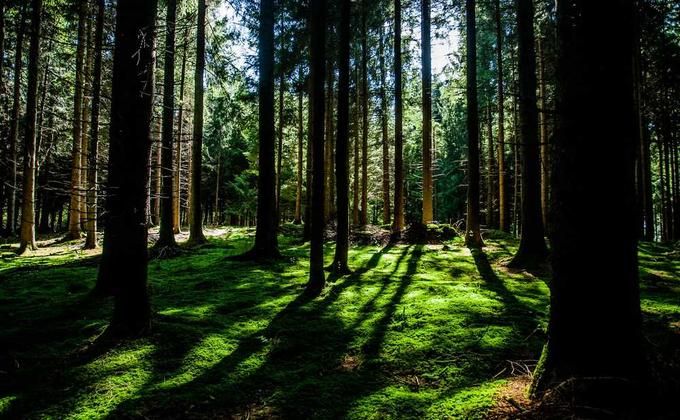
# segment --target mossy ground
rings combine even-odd
[[[210,244],[172,259],[150,261],[149,272],[155,315],[153,333],[145,338],[110,346],[87,347],[106,327],[111,311],[111,301],[95,301],[88,297],[96,276],[97,254],[80,252],[77,243],[53,244],[37,256],[0,259],[0,417],[98,418],[109,417],[192,418],[204,417],[263,418],[484,418],[509,379],[535,364],[543,345],[548,301],[547,273],[510,272],[502,267],[515,249],[517,242],[501,235],[487,239],[485,253],[472,254],[457,240],[441,245],[362,246],[350,251],[351,276],[332,279],[321,297],[306,301],[301,296],[307,277],[307,246],[292,236],[281,237],[282,261],[265,264],[233,261],[225,258],[248,249],[254,232],[241,229],[210,230]],[[680,260],[670,247],[641,245],[642,304],[651,334],[680,334]],[[332,246],[326,248],[327,263],[332,262]]]

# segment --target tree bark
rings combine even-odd
[[[403,141],[403,129],[402,68],[402,45],[401,23],[402,19],[401,12],[401,0],[394,0],[395,26],[394,55],[395,99],[395,162],[394,213],[394,218],[392,230],[393,236],[399,237],[404,228],[405,223],[404,206],[404,186]]]
[[[552,151],[551,239],[552,255],[551,305],[547,344],[535,375],[534,394],[570,379],[585,379],[582,400],[574,403],[590,405],[589,396],[602,402],[605,395],[616,403],[639,401],[640,390],[631,390],[644,373],[643,338],[641,332],[641,320],[637,252],[637,230],[635,200],[634,160],[636,143],[632,59],[632,0],[623,0],[615,8],[604,2],[559,2],[557,11],[558,49],[556,98],[557,102],[557,122]],[[594,252],[584,252],[583,238],[592,237],[593,232],[608,239],[608,244]],[[607,224],[592,214],[594,209],[608,217]],[[612,387],[611,379],[621,386]]]
[[[167,6],[165,32],[163,100],[162,129],[161,144],[159,145],[161,153],[161,166],[160,171],[162,187],[161,195],[159,198],[161,207],[159,237],[155,247],[159,249],[177,246],[174,235],[173,223],[174,205],[175,207],[173,178],[174,152],[173,148],[174,132],[175,98],[175,45],[177,0],[166,0]]]
[[[541,189],[541,201],[542,219],[544,228],[548,228],[549,198],[549,173],[550,168],[549,155],[549,143],[547,111],[547,99],[544,50],[542,37],[541,39],[540,35],[537,41],[538,53],[538,71],[539,93],[540,108],[539,115],[540,141],[540,167]]]
[[[422,131],[422,145],[423,185],[422,220],[423,225],[430,223],[434,220],[433,207],[432,142],[432,96],[431,53],[431,37],[430,0],[421,0],[421,45],[422,55],[421,59],[422,63],[422,112],[423,116]]]
[[[326,41],[326,0],[311,0],[310,9],[310,29],[311,37],[310,60],[310,74],[312,85],[313,123],[312,136],[313,172],[311,230],[310,259],[310,273],[306,293],[312,296],[320,294],[325,285],[323,242],[324,236],[324,187],[325,163],[323,158],[324,154],[324,133],[325,107],[324,80],[326,61],[325,45]]]
[[[335,165],[337,173],[336,177],[337,207],[337,227],[335,256],[331,268],[337,274],[346,274],[350,272],[348,264],[349,236],[349,175],[348,171],[349,155],[349,115],[350,53],[351,33],[350,35],[351,5],[351,0],[341,0],[340,9],[340,19],[339,52],[338,63],[339,71],[337,127]]]
[[[153,51],[155,35],[156,0],[141,2],[130,0],[119,0],[117,4],[112,91],[107,212],[104,246],[98,281],[109,280],[97,285],[113,292],[115,297],[113,317],[110,326],[110,333],[115,336],[136,336],[149,332],[151,320],[150,296],[147,286],[147,268],[148,260],[146,215],[143,210],[147,204],[146,187],[148,174],[147,167],[150,153],[154,76]]]
[[[259,62],[260,73],[259,78],[259,166],[258,189],[257,224],[255,244],[254,248],[250,251],[250,255],[256,258],[275,258],[279,256],[277,233],[276,194],[275,179],[276,175],[275,166],[275,126],[274,95],[274,0],[262,0],[260,4]]]
[[[479,141],[479,124],[477,88],[477,57],[476,34],[476,0],[466,0],[467,42],[467,120],[468,142],[468,177],[466,233],[465,244],[471,248],[478,248],[484,246],[480,230],[480,164]]]
[[[193,133],[191,169],[190,220],[190,234],[188,242],[191,245],[199,245],[205,243],[206,239],[203,232],[203,227],[201,205],[201,188],[202,154],[204,116],[204,91],[205,55],[206,0],[198,0],[196,48],[195,85],[194,89],[195,93]]]
[[[360,147],[361,115],[360,98],[358,60],[356,60],[354,72],[355,80],[354,118],[353,165],[353,197],[352,220],[352,224],[356,226],[359,225],[360,217]]]
[[[534,13],[533,0],[517,0],[517,20],[519,60],[518,64],[519,84],[519,103],[522,180],[521,221],[522,227],[520,244],[519,249],[509,265],[514,268],[533,268],[547,260],[548,252],[545,242],[541,208],[540,146],[538,132],[538,114],[536,96],[536,63],[534,31]]]
[[[22,210],[19,254],[37,249],[35,238],[35,187],[36,165],[36,128],[38,85],[40,58],[40,35],[42,27],[42,0],[31,0],[31,28],[28,63],[27,97],[24,154],[24,164]]]
[[[101,94],[102,60],[103,39],[104,31],[105,0],[97,0],[97,6],[93,52],[94,56],[94,63],[92,85],[92,105],[90,131],[89,160],[87,203],[88,216],[85,249],[95,249],[97,246],[97,223],[98,163],[99,131],[100,104]]]

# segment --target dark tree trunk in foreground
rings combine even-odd
[[[495,18],[496,22],[497,62],[498,104],[498,151],[497,155],[498,167],[499,228],[503,231],[509,231],[510,223],[510,219],[507,192],[506,167],[505,160],[505,112],[504,105],[505,99],[503,53],[503,38],[502,15],[500,0],[496,0]]]
[[[423,191],[422,214],[422,223],[425,224],[431,223],[434,219],[433,208],[433,185],[432,162],[432,91],[431,58],[431,37],[430,0],[421,0],[421,28],[422,70],[422,115],[423,119],[422,130],[422,139]]]
[[[348,261],[349,239],[349,175],[348,171],[349,153],[349,109],[350,47],[351,37],[350,33],[351,5],[351,0],[342,0],[341,7],[338,66],[339,70],[338,103],[338,114],[335,161],[336,159],[337,222],[336,245],[334,261],[331,270],[339,274],[345,274],[349,272]]]
[[[537,86],[536,73],[536,56],[534,46],[534,13],[533,0],[517,0],[517,20],[519,60],[518,64],[519,84],[519,107],[522,180],[521,221],[522,229],[519,250],[508,266],[516,268],[529,268],[537,266],[546,260],[548,253],[547,247],[545,243],[541,204],[541,185],[540,150],[538,130],[538,115],[536,91]]]
[[[310,274],[306,292],[313,296],[318,295],[323,289],[325,282],[323,245],[324,227],[324,141],[325,95],[324,91],[326,26],[326,0],[311,0],[310,9],[310,24],[311,34],[310,63],[312,90],[312,105],[314,109],[312,115],[312,135],[310,140],[312,144],[313,166],[310,259]]]
[[[197,28],[196,41],[195,89],[193,133],[192,148],[190,198],[190,209],[189,226],[190,234],[187,244],[194,245],[199,245],[206,242],[203,230],[203,222],[201,204],[202,145],[203,141],[204,111],[204,96],[205,50],[206,0],[198,0]]]
[[[259,61],[259,144],[257,225],[255,243],[253,248],[247,255],[256,258],[275,258],[279,256],[277,235],[276,186],[275,153],[275,125],[274,60],[274,0],[262,0],[260,4]]]
[[[155,246],[158,249],[177,246],[174,235],[173,222],[173,208],[175,204],[173,180],[174,150],[173,151],[174,129],[175,101],[174,91],[175,87],[175,45],[176,23],[177,0],[167,0],[167,7],[165,31],[163,102],[162,129],[160,149],[161,153],[161,163],[160,172],[162,187],[160,202],[161,207],[160,218],[159,238]]]
[[[18,154],[17,150],[20,118],[21,106],[21,78],[23,63],[23,50],[24,38],[26,27],[26,5],[23,5],[19,14],[19,21],[16,41],[14,67],[13,98],[12,112],[9,133],[9,148],[10,170],[9,179],[10,183],[8,198],[7,225],[7,232],[10,236],[15,233],[16,227],[15,219],[17,184],[17,170]]]
[[[36,126],[39,70],[40,60],[40,36],[42,24],[42,0],[31,0],[31,30],[28,63],[27,97],[24,154],[23,194],[22,203],[21,226],[19,254],[37,249],[35,238],[35,188],[36,166]]]
[[[402,93],[403,89],[402,82],[402,60],[401,23],[402,19],[401,14],[401,0],[394,0],[395,23],[394,54],[395,99],[395,155],[394,160],[395,164],[394,209],[394,218],[392,232],[394,236],[400,236],[405,224],[404,203],[404,179],[403,156],[403,106]]]
[[[87,226],[87,233],[85,247],[87,249],[93,249],[97,247],[97,200],[98,184],[97,180],[98,164],[99,127],[101,89],[102,57],[105,5],[105,0],[97,0],[97,9],[95,29],[95,39],[93,48],[94,60],[94,64],[92,86],[92,104],[90,134],[88,183],[87,200],[88,217]]]
[[[468,247],[483,247],[480,229],[480,167],[479,126],[477,87],[477,59],[476,36],[476,7],[475,0],[466,0],[467,40],[467,118],[468,144],[468,177],[466,233],[465,242]]]
[[[147,284],[147,264],[148,260],[146,214],[144,210],[147,202],[146,186],[148,174],[147,167],[150,155],[153,90],[153,51],[155,32],[156,1],[119,0],[117,6],[112,91],[107,211],[104,246],[101,263],[99,268],[100,280],[108,278],[108,282],[102,285],[110,288],[115,298],[114,312],[110,327],[111,333],[116,336],[135,336],[147,332],[150,327],[150,299]]]
[[[609,2],[559,2],[557,18],[558,32],[557,123],[552,152],[552,201],[551,228],[552,260],[551,305],[547,344],[535,378],[534,391],[541,391],[571,378],[582,379],[602,402],[635,403],[639,396],[622,394],[619,386],[612,387],[612,381],[622,386],[634,384],[644,370],[643,360],[637,252],[637,223],[635,199],[634,161],[636,142],[632,60],[632,0],[622,0],[614,8]],[[594,250],[584,250],[583,238],[592,238],[594,232],[607,240],[607,245]],[[608,215],[607,223],[593,216],[593,211]]]

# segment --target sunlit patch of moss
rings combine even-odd
[[[91,301],[86,297],[96,278],[96,254],[85,257],[65,247],[48,256],[14,260],[0,267],[0,342],[9,343],[8,356],[0,352],[0,370],[7,369],[12,385],[0,389],[0,417],[162,417],[187,413],[197,417],[214,414],[237,415],[257,407],[258,413],[292,418],[481,418],[493,402],[494,395],[508,377],[507,360],[537,360],[543,344],[549,293],[545,276],[507,270],[502,265],[516,249],[518,241],[502,235],[487,235],[486,259],[475,258],[458,237],[441,245],[360,246],[350,250],[349,261],[353,274],[338,278],[330,275],[327,289],[313,301],[300,298],[308,277],[308,246],[297,237],[280,236],[280,246],[284,259],[263,264],[227,260],[226,256],[238,254],[252,246],[253,229],[224,228],[209,231],[209,245],[187,251],[175,258],[150,261],[149,278],[153,293],[154,327],[151,336],[106,349],[101,354],[81,360],[76,351],[103,331],[111,312],[111,302]],[[645,312],[675,322],[680,316],[677,266],[668,247],[645,245],[641,246],[642,302]],[[326,264],[331,263],[334,246],[326,246]]]

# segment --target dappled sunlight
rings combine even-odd
[[[12,354],[22,368],[9,370],[17,385],[0,389],[0,407],[3,413],[31,413],[46,417],[67,413],[74,417],[138,415],[152,417],[195,412],[241,413],[256,407],[267,415],[363,418],[377,412],[393,417],[408,416],[428,418],[481,416],[493,403],[494,397],[512,375],[508,362],[535,363],[543,344],[549,290],[543,279],[502,269],[502,259],[508,255],[492,240],[494,252],[472,253],[454,241],[443,246],[415,245],[360,246],[350,250],[351,275],[331,279],[320,297],[312,300],[300,296],[307,279],[307,246],[282,238],[283,260],[264,264],[225,260],[222,245],[232,254],[247,249],[252,238],[236,229],[228,229],[208,246],[171,259],[151,261],[149,272],[154,295],[154,328],[150,336],[83,359],[72,352],[101,333],[107,322],[109,304],[83,304],[95,278],[96,266],[67,263],[46,269],[42,263],[1,284],[1,300],[17,322],[2,332],[3,342],[14,342]],[[669,328],[680,318],[679,293],[666,256],[653,263],[663,284],[643,281],[643,309]],[[47,371],[45,383],[29,381],[42,370],[44,357],[65,360],[58,372]],[[37,319],[44,326],[25,336],[24,327]],[[45,387],[56,381],[60,392],[48,394]],[[326,258],[330,262],[333,249],[327,249]],[[651,270],[644,262],[641,271]]]

